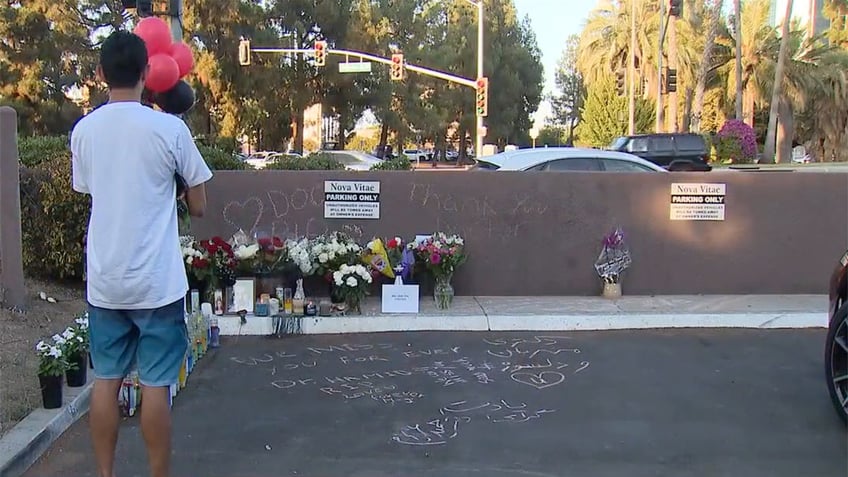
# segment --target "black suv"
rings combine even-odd
[[[619,137],[614,140],[609,149],[616,151],[630,153],[672,171],[692,170],[697,171],[708,171],[713,168],[707,163],[710,152],[705,140],[701,135],[692,133],[659,133]]]

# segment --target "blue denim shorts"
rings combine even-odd
[[[186,355],[189,344],[184,312],[184,299],[156,309],[130,310],[115,310],[99,308],[89,304],[90,348],[95,376],[100,379],[122,379],[132,371],[133,365],[137,366],[140,384],[153,387],[168,386],[178,382],[179,372]]]

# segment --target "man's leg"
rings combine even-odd
[[[90,405],[89,420],[95,454],[97,462],[98,473],[100,477],[114,477],[114,457],[120,421],[120,415],[118,403],[118,395],[122,381],[121,379],[95,379]]]
[[[142,385],[143,398],[141,404],[141,413],[140,417],[142,433],[148,453],[148,459],[152,477],[168,477],[170,468],[171,438],[170,393],[169,387],[160,387]]]
[[[133,321],[139,329],[138,367],[140,381],[142,385],[141,423],[152,477],[169,477],[171,448],[170,385],[177,383],[180,369],[184,361],[188,345],[188,335],[185,323],[184,301],[182,299],[176,302],[154,310],[141,310],[130,312]]]
[[[90,350],[94,367],[95,381],[90,404],[89,422],[99,477],[114,477],[114,456],[120,422],[118,395],[123,378],[127,375],[135,357],[137,341],[137,330],[122,312],[114,310],[107,310],[89,306],[90,332]]]

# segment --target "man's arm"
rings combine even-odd
[[[186,182],[185,199],[190,216],[202,217],[206,209],[206,192],[205,183],[212,177],[212,173],[196,146],[187,126],[183,123],[177,138],[176,153],[176,173]]]
[[[87,173],[87,169],[80,155],[79,150],[78,138],[72,130],[70,140],[70,145],[72,161],[72,188],[77,192],[86,194],[90,194]]]

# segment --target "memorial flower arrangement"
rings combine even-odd
[[[386,245],[386,250],[389,262],[392,268],[393,269],[397,269],[402,267],[403,254],[404,250],[404,243],[402,239],[396,236],[387,240]]]
[[[361,312],[361,304],[368,292],[369,285],[373,282],[372,274],[366,266],[359,264],[352,265],[342,264],[337,271],[332,272],[332,279],[335,290],[339,297],[344,301],[348,308],[357,312]]]
[[[207,252],[192,236],[181,236],[180,240],[183,258],[186,271],[189,282],[190,288],[202,288],[204,284],[209,283],[211,276],[211,267]]]
[[[451,307],[454,291],[451,281],[454,273],[467,260],[464,248],[464,239],[457,235],[448,235],[442,232],[438,232],[419,243],[415,248],[415,256],[435,278],[434,297],[438,308],[445,309]]]
[[[621,228],[617,228],[602,238],[602,249],[595,263],[595,269],[604,284],[604,291],[605,295],[620,296],[620,281],[622,273],[631,265],[632,261],[629,250],[626,245],[624,233]]]
[[[464,250],[464,241],[459,235],[449,235],[440,232],[420,242],[415,249],[416,256],[433,275],[438,280],[441,278],[451,279],[457,268],[465,262],[466,258]]]
[[[312,255],[312,242],[308,239],[305,238],[300,240],[288,240],[286,244],[289,256],[295,267],[299,269],[303,276],[311,276],[316,269],[315,260]]]
[[[207,262],[207,274],[209,287],[206,291],[214,293],[214,290],[234,285],[236,278],[237,261],[232,246],[220,237],[216,236],[208,240],[201,240],[200,245],[204,251]]]
[[[324,276],[328,281],[332,281],[330,274],[337,270],[344,264],[351,265],[358,262],[363,248],[358,244],[348,235],[342,232],[334,232],[328,235],[323,235],[316,238],[312,243],[311,255],[314,261],[315,275]]]
[[[253,270],[258,273],[269,273],[282,272],[286,269],[289,262],[289,258],[285,242],[278,237],[265,237],[257,239],[256,243],[250,246],[249,251],[253,251],[255,246],[255,252],[252,257],[253,263]]]

